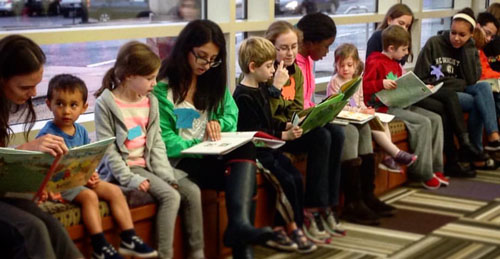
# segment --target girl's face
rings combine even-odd
[[[329,50],[329,46],[334,42],[335,38],[331,37],[332,38],[325,39],[319,42],[312,43],[308,42],[303,44],[309,44],[308,50],[309,49],[310,51],[309,56],[315,61],[321,60],[324,57],[328,54]]]
[[[389,17],[388,20],[388,25],[396,25],[400,26],[406,30],[408,31],[409,28],[412,23],[413,19],[414,18],[410,15],[403,15],[399,17],[393,19]]]
[[[343,59],[336,63],[336,67],[337,73],[341,78],[350,80],[351,79],[352,79],[355,72],[356,71],[357,63],[352,57],[348,57],[348,58]]]
[[[291,30],[287,32],[279,35],[276,39],[274,44],[277,50],[277,61],[280,62],[283,60],[286,66],[290,66],[294,63],[296,56],[298,52],[298,39],[296,33]]]
[[[25,75],[20,75],[14,76],[6,81],[3,88],[4,93],[7,99],[16,104],[20,105],[25,103],[32,97],[36,96],[36,86],[41,82],[43,75],[43,66],[38,71]]]
[[[149,75],[144,76],[140,75],[136,75],[128,76],[126,80],[126,87],[131,89],[133,91],[140,97],[144,96],[151,92],[156,84],[156,78],[158,74],[159,70],[158,68],[156,71]]]
[[[450,41],[453,47],[458,49],[465,45],[469,40],[472,36],[472,34],[470,30],[471,26],[469,22],[461,20],[454,20],[452,23],[450,33]]]
[[[188,61],[191,68],[194,76],[199,76],[203,74],[211,68],[217,66],[221,64],[221,60],[217,58],[219,53],[219,49],[213,42],[209,42],[199,47],[194,47],[188,54]]]

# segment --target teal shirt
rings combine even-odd
[[[159,102],[160,121],[161,135],[167,149],[167,155],[169,158],[192,157],[201,157],[197,155],[182,155],[181,151],[194,145],[201,141],[197,139],[185,139],[179,136],[179,131],[176,127],[177,122],[177,118],[174,113],[174,105],[167,97],[169,87],[167,83],[162,81],[157,84],[154,89],[153,92]],[[215,112],[209,114],[209,120],[217,120],[220,124],[222,132],[232,132],[236,131],[237,127],[238,109],[229,91],[227,89],[222,104]]]

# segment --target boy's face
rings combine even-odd
[[[83,102],[83,98],[82,93],[78,90],[72,91],[59,91],[57,90],[53,92],[51,100],[46,99],[46,104],[53,113],[54,117],[54,122],[58,127],[63,128],[68,127],[72,127],[74,122],[78,119],[79,116],[87,110],[88,104]]]
[[[393,45],[390,45],[388,50],[389,50],[388,52],[390,56],[393,60],[400,60],[407,55],[408,55],[408,45],[404,46],[400,46],[396,49]]]
[[[490,22],[485,25],[481,27],[481,28],[485,35],[486,43],[489,43],[497,33],[498,29],[497,28],[494,24],[495,23]]]
[[[265,82],[272,78],[275,71],[274,64],[274,60],[269,60],[265,62],[260,66],[256,68],[254,64],[254,68],[250,70],[254,75],[256,80],[260,83]]]

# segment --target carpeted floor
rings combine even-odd
[[[420,188],[408,187],[400,187],[382,196],[383,200],[398,208],[398,212],[394,217],[382,219],[379,226],[371,227],[343,222],[348,234],[344,237],[334,238],[332,243],[327,245],[321,245],[318,250],[310,254],[305,254],[278,252],[270,248],[259,246],[255,247],[255,258],[262,259],[274,259],[297,258],[312,259],[341,258],[419,258],[500,258],[500,170],[495,171],[479,171],[477,177],[473,179],[452,179],[449,187],[431,191]]]

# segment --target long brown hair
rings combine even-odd
[[[36,120],[36,116],[31,98],[23,105],[15,105],[10,102],[5,95],[4,90],[6,82],[15,76],[28,75],[39,71],[43,66],[46,60],[46,56],[40,47],[30,39],[20,35],[10,35],[0,40],[0,103],[0,146],[5,146],[8,144],[12,131],[9,125],[9,116],[11,112],[20,112],[24,117],[24,137],[28,141],[28,135]]]
[[[125,80],[127,76],[131,76],[135,75],[142,76],[146,76],[155,72],[160,66],[161,62],[159,58],[147,45],[137,41],[132,41],[123,45],[120,49],[114,66],[108,70],[103,78],[101,87],[94,95],[98,98],[105,89],[113,90],[117,87]]]
[[[389,25],[389,23],[388,25],[389,19],[393,20],[405,15],[411,16],[412,17],[412,21],[408,27],[408,32],[410,35],[410,42],[408,48],[409,55],[408,53],[409,59],[407,60],[411,61],[413,58],[411,35],[412,26],[415,19],[414,15],[411,9],[405,4],[398,3],[398,4],[393,5],[387,12],[384,18],[382,23],[378,26],[377,30],[382,30],[386,29]]]

